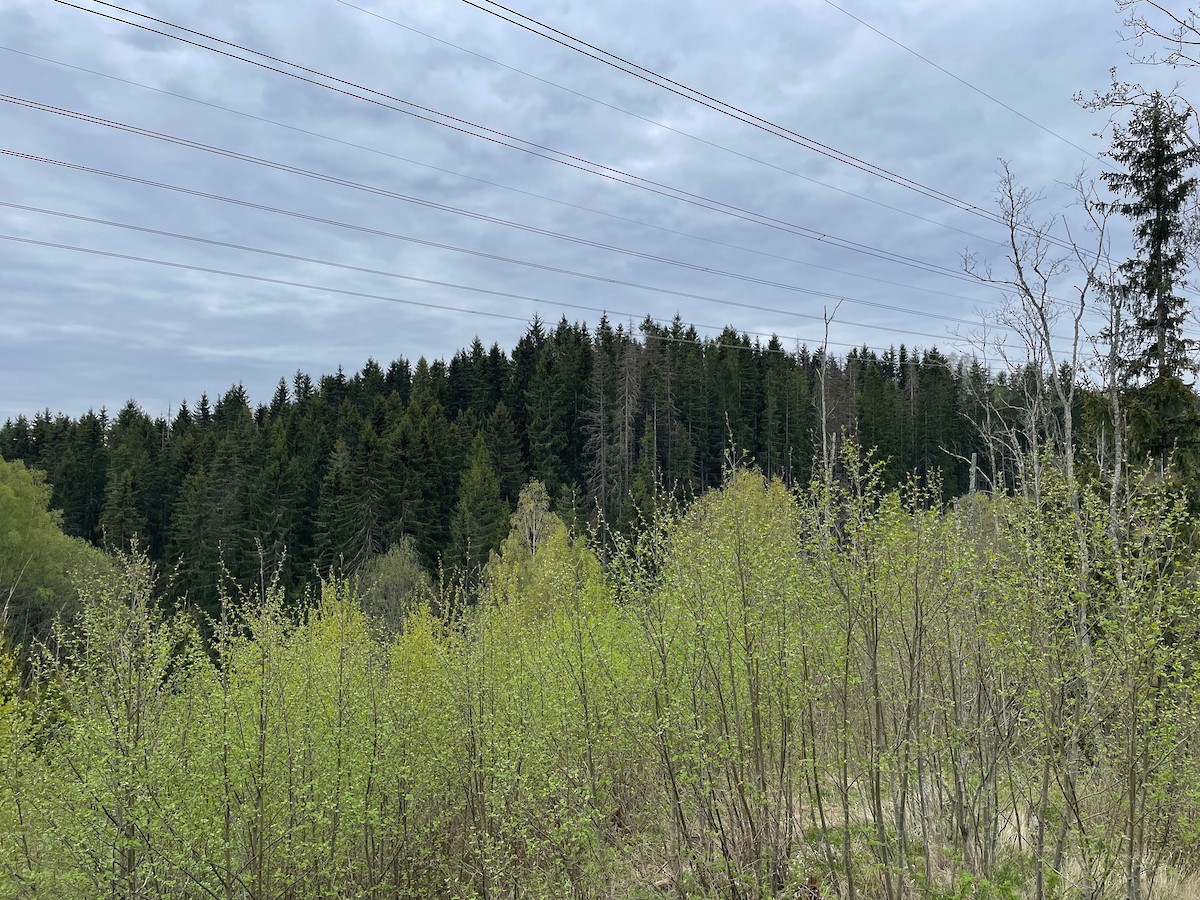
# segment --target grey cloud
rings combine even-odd
[[[866,276],[855,278],[679,236],[542,200],[11,53],[0,52],[0,68],[13,93],[419,197],[594,240],[866,300],[963,316],[996,300],[997,293],[671,201],[73,10],[19,0],[0,9],[0,30],[7,45],[572,204]],[[48,407],[73,413],[135,397],[155,414],[240,381],[264,401],[280,375],[359,367],[365,359],[449,355],[477,335],[509,347],[523,329],[520,323],[148,266],[0,242],[0,418]],[[980,205],[990,204],[999,156],[1058,208],[1064,181],[1089,159],[925,65],[822,3],[761,0],[733,4],[537,1],[524,11],[810,136]],[[327,0],[207,6],[202,15],[163,0],[143,6],[151,13],[461,117],[703,195],[953,269],[968,247],[999,260],[994,245],[864,202],[661,129]],[[4,200],[585,306],[777,333],[816,342],[822,329],[813,320],[674,298],[485,260],[4,157]],[[5,104],[5,146],[287,209],[567,268],[818,316],[831,301],[615,255]],[[1084,147],[1100,152],[1096,120],[1071,102],[1074,91],[1103,87],[1108,65],[1123,63],[1118,13],[1103,3],[1086,11],[1024,0],[1009,5],[866,2],[854,12]],[[686,102],[450,0],[414,4],[355,0],[370,9],[596,98],[802,174],[995,240],[996,228]],[[0,209],[4,233],[499,314],[595,320],[599,314],[484,296]],[[850,343],[961,346],[939,321],[844,303],[830,336]],[[927,332],[926,339],[863,329],[864,324]]]

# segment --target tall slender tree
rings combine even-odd
[[[1134,388],[1130,404],[1134,422],[1134,438],[1151,456],[1162,460],[1183,439],[1195,420],[1194,399],[1183,380],[1198,369],[1191,353],[1193,347],[1182,331],[1189,305],[1182,292],[1189,265],[1187,249],[1188,231],[1185,217],[1196,195],[1197,180],[1189,173],[1200,160],[1200,149],[1187,134],[1187,114],[1170,98],[1156,91],[1137,107],[1127,126],[1115,128],[1110,156],[1126,170],[1102,175],[1109,188],[1120,197],[1113,207],[1132,221],[1136,255],[1121,266],[1118,289],[1126,293],[1134,318],[1122,366],[1126,386]]]

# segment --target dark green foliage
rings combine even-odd
[[[1111,156],[1125,171],[1103,173],[1104,182],[1122,199],[1114,204],[1115,210],[1132,221],[1137,255],[1120,266],[1120,280],[1114,289],[1122,293],[1134,319],[1124,333],[1108,336],[1118,343],[1119,378],[1128,392],[1133,457],[1149,456],[1163,466],[1173,450],[1182,450],[1192,458],[1200,419],[1194,395],[1183,379],[1197,371],[1193,342],[1184,336],[1184,325],[1190,308],[1182,292],[1189,268],[1188,246],[1194,239],[1187,217],[1196,197],[1197,179],[1188,173],[1200,162],[1200,150],[1188,133],[1189,107],[1154,91],[1137,107],[1127,126],[1115,128]]]
[[[458,497],[451,524],[449,563],[468,571],[478,570],[486,562],[490,553],[498,548],[506,529],[508,509],[501,496],[500,481],[491,462],[491,455],[482,434],[477,434],[460,481]]]
[[[147,523],[139,508],[137,488],[133,469],[127,468],[116,476],[108,485],[103,512],[100,523],[104,545],[113,551],[124,552],[137,545],[138,539],[146,533]]]
[[[1111,157],[1127,170],[1123,172],[1105,172],[1102,176],[1109,188],[1125,198],[1115,204],[1116,210],[1133,221],[1138,255],[1121,266],[1122,286],[1132,300],[1135,317],[1132,351],[1126,360],[1128,378],[1162,378],[1196,370],[1183,331],[1187,310],[1186,300],[1178,294],[1187,270],[1185,212],[1196,192],[1196,179],[1187,173],[1200,161],[1200,148],[1193,143],[1187,131],[1188,111],[1156,91],[1135,112],[1127,127],[1115,129]]]
[[[647,514],[663,490],[682,501],[722,482],[729,450],[795,487],[809,483],[817,450],[821,356],[802,347],[791,353],[774,339],[762,345],[731,329],[708,341],[678,320],[666,328],[648,319],[635,329],[601,320],[594,330],[562,320],[551,330],[536,319],[509,356],[478,341],[448,362],[400,359],[385,367],[370,359],[360,372],[281,380],[268,404],[255,409],[241,385],[156,421],[131,402],[110,420],[104,412],[73,419],[44,412],[0,427],[0,453],[46,472],[66,533],[124,548],[134,537],[164,573],[179,567],[174,594],[215,613],[223,574],[260,587],[277,574],[288,598],[297,599],[318,570],[339,566],[357,569],[407,536],[427,571],[452,562],[472,565],[482,564],[495,541],[472,524],[481,505],[507,514],[528,477],[542,479],[555,509],[571,522],[625,530]],[[914,353],[903,347],[879,356],[866,348],[825,365],[830,433],[854,435],[882,461],[885,484],[900,485],[913,470],[951,496],[966,491],[983,396],[1017,387],[971,364],[959,365],[936,351]],[[978,460],[984,482],[1011,460]],[[486,449],[488,472],[476,450],[479,439]]]
[[[487,419],[484,431],[484,437],[500,482],[501,496],[510,504],[515,503],[520,490],[525,481],[525,466],[521,451],[521,443],[513,420],[504,402],[500,400]]]

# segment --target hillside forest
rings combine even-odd
[[[1023,341],[1021,357],[995,362],[923,348],[833,353],[727,331],[706,338],[684,324],[532,323],[511,352],[479,340],[449,360],[403,359],[313,378],[299,372],[258,405],[240,385],[154,418],[132,401],[118,411],[12,419],[0,431],[0,898],[110,898],[723,898],[1186,900],[1200,895],[1200,629],[1196,366],[1185,291],[1196,246],[1184,219],[1196,192],[1186,115],[1170,97],[1144,96],[1114,140],[1108,200],[1081,193],[1101,249],[1066,248],[1062,269],[1042,265],[1058,249],[1032,221],[1032,197],[1005,175],[999,195],[1011,242],[1004,323]],[[1106,266],[1103,225],[1128,222],[1137,251],[1122,265]],[[1106,323],[1091,343],[1080,323],[1095,312]],[[1057,279],[1069,272],[1077,287],[1064,302]]]

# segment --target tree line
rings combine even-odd
[[[371,360],[359,372],[281,380],[269,403],[253,406],[244,387],[234,385],[213,403],[205,395],[168,418],[152,418],[132,400],[113,417],[103,410],[74,417],[45,413],[6,422],[0,433],[0,456],[45,472],[65,532],[98,546],[127,550],[134,539],[162,570],[174,569],[175,591],[209,613],[215,610],[222,577],[247,585],[279,570],[289,592],[331,567],[353,572],[401,541],[410,541],[427,570],[476,570],[498,546],[521,487],[531,477],[545,484],[557,511],[569,522],[628,531],[662,490],[684,501],[718,484],[730,452],[791,485],[810,481],[820,436],[821,395],[830,428],[877,450],[888,485],[899,485],[910,471],[927,481],[937,472],[944,497],[968,490],[985,398],[1008,385],[971,359],[951,359],[936,350],[853,351],[840,360],[802,347],[788,352],[776,338],[764,343],[729,330],[709,340],[677,322],[667,329],[647,321],[637,330],[603,321],[594,329],[564,319],[551,329],[535,318],[510,354],[477,341],[448,360],[396,360],[385,368]],[[980,479],[998,477],[980,455]]]

